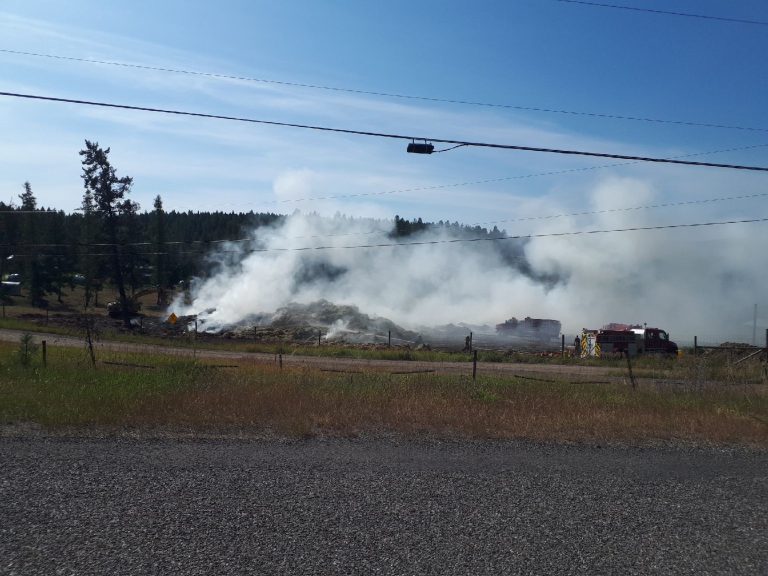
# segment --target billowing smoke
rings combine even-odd
[[[226,250],[242,251],[236,265],[222,265],[212,277],[194,286],[192,306],[178,309],[183,314],[210,311],[204,315],[209,329],[232,325],[251,315],[269,314],[290,303],[306,304],[320,300],[356,306],[366,314],[388,318],[406,327],[427,326],[457,322],[496,323],[522,310],[529,315],[547,312],[545,306],[532,304],[533,294],[541,296],[562,280],[555,266],[540,275],[525,256],[525,240],[459,242],[455,240],[479,237],[466,230],[461,234],[450,228],[436,228],[397,238],[392,237],[393,223],[365,219],[329,218],[298,213],[288,217],[276,227],[254,229],[252,246],[257,246],[259,251],[249,251],[248,247],[229,245]],[[517,294],[525,294],[527,299],[524,311]]]
[[[569,236],[534,237],[528,240],[464,241],[455,229],[436,227],[405,237],[392,238],[393,222],[295,214],[274,227],[254,229],[250,245],[228,245],[228,258],[211,277],[194,285],[191,305],[174,304],[177,314],[202,314],[209,330],[227,327],[255,315],[266,317],[290,303],[307,304],[321,300],[352,306],[373,317],[385,317],[409,329],[460,322],[493,325],[513,316],[561,319],[566,335],[610,322],[646,323],[670,330],[673,336],[685,341],[695,335],[751,334],[751,326],[745,327],[768,279],[764,256],[746,251],[744,247],[765,245],[767,233],[763,224],[732,225],[715,228],[623,232]],[[640,211],[603,212],[590,217],[553,219],[521,232],[534,235],[567,231],[624,228],[659,224],[658,215]],[[591,193],[594,208],[624,207],[656,202],[655,191],[643,182],[627,179],[607,179]],[[420,244],[388,247],[395,242]],[[213,255],[214,261],[224,261],[220,255]],[[519,230],[507,229],[510,236]]]

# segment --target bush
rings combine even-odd
[[[17,355],[18,360],[21,365],[26,367],[31,365],[33,358],[37,351],[38,347],[34,342],[31,333],[24,333],[21,337]]]

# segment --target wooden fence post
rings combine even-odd
[[[46,340],[42,340],[42,354],[43,366],[47,366],[47,345]]]
[[[697,336],[694,336],[694,379],[695,381],[694,383],[697,387],[699,383],[699,370],[697,358],[698,352],[698,343]]]
[[[636,383],[632,370],[630,355],[630,353],[628,349],[626,353],[629,375],[631,383],[633,390],[636,389]]]

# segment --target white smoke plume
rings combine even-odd
[[[497,324],[512,316],[561,319],[565,334],[573,334],[585,327],[595,328],[609,322],[645,323],[667,329],[680,341],[690,341],[694,334],[716,338],[750,334],[753,305],[762,297],[768,276],[765,255],[749,247],[765,246],[768,236],[765,223],[713,227],[532,238],[528,241],[514,240],[459,242],[445,228],[397,239],[389,237],[393,222],[337,217],[330,218],[296,213],[275,227],[254,229],[253,242],[265,251],[243,251],[232,258],[214,254],[214,259],[230,262],[210,277],[193,285],[191,305],[173,304],[178,314],[202,314],[210,331],[226,327],[253,315],[269,315],[288,303],[306,304],[323,299],[342,305],[356,305],[364,314],[385,317],[409,329],[453,323]],[[659,224],[659,215],[641,211],[615,211],[592,215],[589,220],[570,218],[551,219],[524,233],[543,234],[567,231],[624,228]],[[608,178],[591,193],[592,205],[602,210],[658,202],[655,189],[640,180]],[[435,242],[420,245],[382,246],[374,245],[416,241]],[[243,250],[233,244],[228,250]]]

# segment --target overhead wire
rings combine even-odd
[[[640,162],[632,161],[591,166],[503,177],[455,183],[408,188],[384,191],[308,197],[258,202],[239,203],[240,206],[268,206],[280,204],[323,200],[344,199],[359,197],[366,197],[434,190],[460,187],[548,176],[596,170],[637,164]],[[768,143],[752,145],[672,156],[672,159],[684,158],[768,147]]]
[[[657,14],[710,20],[753,25],[768,26],[768,21],[753,20],[730,17],[715,16],[693,13],[644,8],[633,6],[611,4],[584,0],[553,0],[558,2],[596,7],[616,9]]]
[[[768,197],[768,192],[760,193],[662,203],[563,213],[533,216],[478,222],[466,225],[470,227],[485,225],[542,220],[549,220],[561,218],[635,211],[705,204],[728,201],[761,198]],[[243,243],[257,241],[257,238],[247,238],[157,242],[151,241],[144,242],[110,243],[88,243],[78,242],[72,243],[0,244],[0,248],[17,247],[41,248],[58,247],[109,247],[113,246],[124,247],[153,246],[179,246],[195,244],[202,244]],[[391,229],[378,229],[365,232],[330,234],[302,235],[287,237],[287,239],[307,239],[386,234],[390,233]],[[21,211],[0,211],[0,217],[5,214],[17,213]]]
[[[751,199],[762,197],[767,197],[768,193],[758,193],[746,195],[722,197],[718,198],[702,199],[665,203],[626,207],[585,211],[557,214],[542,216],[533,216],[509,219],[480,222],[473,225],[485,225],[503,223],[555,219],[565,217],[570,217],[590,215],[594,215],[662,208],[686,206],[733,200]]]
[[[267,206],[290,203],[376,196],[435,190],[445,189],[532,178],[596,170],[638,164],[638,161],[607,164],[527,174],[445,184],[415,187],[375,192],[357,193],[322,196],[255,202],[238,203],[237,206]],[[678,155],[670,158],[683,158],[754,149],[768,147],[768,143],[752,145]],[[61,210],[11,210],[7,211],[0,211],[0,214],[54,214],[64,212]],[[192,206],[179,206],[180,211],[191,210]],[[745,196],[743,197],[727,197],[723,199],[738,199],[751,197]],[[495,223],[500,221],[488,221],[473,224]],[[702,202],[720,201],[716,199],[712,200],[703,200]],[[234,202],[222,206],[234,206]],[[342,235],[358,235],[366,233],[354,234],[339,234]],[[201,208],[198,206],[194,209],[200,212]],[[220,208],[223,204],[219,203],[215,206]],[[580,213],[572,213],[565,216],[576,215]],[[370,233],[376,233],[379,231],[375,230]],[[637,208],[628,208],[629,211]]]
[[[690,121],[596,112],[581,111],[543,107],[518,105],[426,96],[321,85],[244,76],[138,64],[115,61],[75,57],[24,51],[0,48],[0,52],[4,53],[78,62],[154,71],[207,77],[221,79],[243,81],[345,93],[400,99],[481,107],[507,109],[531,112],[589,117],[605,119],[719,129],[761,132],[768,132],[768,128],[694,121]]]
[[[10,92],[0,92],[0,96],[100,107],[131,110],[182,116],[234,121],[266,125],[363,136],[413,141],[422,140],[445,144],[455,144],[472,147],[578,156],[610,158],[643,162],[729,169],[736,170],[768,172],[768,167],[702,162],[596,152],[528,146],[448,139],[348,129],[241,117],[186,111],[103,102]]]
[[[391,242],[337,246],[331,245],[277,248],[253,248],[242,250],[219,250],[219,254],[267,253],[272,252],[291,252],[362,249],[449,244],[467,243],[548,238],[631,232],[705,227],[768,222],[768,217],[748,219],[675,224],[604,229],[512,235],[491,236],[485,237],[425,240],[403,242]],[[171,255],[186,254],[197,254],[201,251],[161,252],[138,252],[131,255],[136,256]],[[81,257],[113,256],[112,252],[105,253],[95,253],[77,254]],[[25,257],[33,255],[21,253],[13,256]],[[66,256],[62,254],[47,254],[43,256]]]

